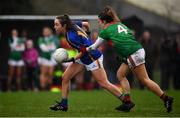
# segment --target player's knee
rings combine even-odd
[[[151,79],[148,78],[143,78],[141,81],[141,83],[145,86],[147,86],[149,84],[149,80]]]
[[[124,79],[126,77],[123,73],[119,72],[118,74],[117,72],[117,78],[120,80]]]

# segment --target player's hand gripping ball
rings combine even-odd
[[[66,49],[62,48],[58,48],[58,50],[57,48],[53,54],[53,57],[57,63],[62,63],[64,61],[68,60],[68,53]]]

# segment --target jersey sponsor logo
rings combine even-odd
[[[137,55],[133,58],[135,58],[136,63],[142,63],[146,60],[144,58]]]
[[[87,39],[88,39],[87,35],[84,33],[80,31],[77,31],[78,35],[79,35],[86,38]]]
[[[77,29],[77,34],[84,37],[88,40],[88,36],[84,30],[77,25],[76,26],[78,30]]]

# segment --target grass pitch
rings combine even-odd
[[[99,91],[73,91],[70,93],[69,102],[69,110],[66,112],[56,111],[50,111],[49,108],[50,105],[54,104],[54,101],[60,99],[60,94],[58,93],[44,92],[14,92],[0,93],[0,117],[6,117],[4,116],[15,117],[38,117],[36,116],[43,117],[98,117],[119,117],[117,116],[124,117],[122,116],[129,117],[141,117],[139,116],[147,117],[145,116],[152,117],[180,117],[180,91],[175,91],[171,90],[166,92],[175,98],[174,103],[173,110],[171,113],[167,113],[165,107],[164,109],[163,103],[158,97],[154,95],[150,92],[146,90],[142,91],[138,90],[134,90],[131,92],[132,98],[136,105],[134,109],[130,112],[120,112],[113,109],[121,104],[121,103],[118,99],[113,96],[105,91],[101,90]]]

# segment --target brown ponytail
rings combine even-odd
[[[116,12],[111,8],[113,7],[107,6],[106,6],[99,15],[99,17],[98,15],[99,19],[102,19],[100,20],[107,22],[105,23],[115,22],[119,22],[120,20],[117,15]]]
[[[56,17],[56,20],[57,18],[60,22],[62,26],[66,25],[66,29],[67,31],[71,29],[73,29],[73,27],[74,27],[72,22],[68,15],[66,13],[65,15],[59,16]]]

